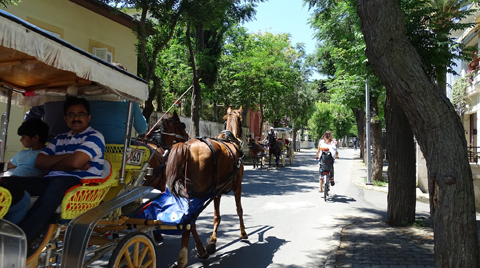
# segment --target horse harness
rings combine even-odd
[[[236,174],[241,165],[244,154],[241,148],[243,143],[238,141],[229,130],[225,130],[221,132],[224,133],[226,138],[225,139],[201,137],[197,139],[206,144],[211,151],[213,155],[213,169],[214,183],[210,190],[206,191],[209,193],[216,190],[218,186],[224,184],[225,186],[219,190],[216,194],[223,192],[229,182],[232,182],[232,189],[228,190],[227,193],[234,189],[237,178]],[[218,163],[216,153],[216,151],[211,141],[212,140],[224,146],[233,158],[234,165],[234,169],[224,178],[219,182],[217,180],[217,167]],[[235,159],[236,154],[232,150],[227,144],[228,143],[233,144],[236,148],[236,152],[239,153],[238,159]]]

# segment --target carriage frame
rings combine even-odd
[[[108,179],[99,177],[100,182],[83,184],[67,193],[61,208],[62,212],[57,230],[46,246],[39,259],[39,267],[54,266],[61,255],[61,267],[86,267],[103,256],[107,252],[113,251],[109,267],[118,267],[119,258],[128,251],[131,245],[140,243],[143,251],[134,250],[135,257],[148,256],[153,262],[147,267],[155,267],[156,258],[154,248],[156,244],[153,231],[158,230],[189,230],[190,224],[173,225],[154,219],[138,219],[126,216],[140,207],[145,199],[152,199],[160,195],[152,187],[142,186],[145,175],[150,173],[149,161],[154,155],[151,149],[143,145],[131,145],[132,113],[132,102],[142,102],[148,98],[148,82],[110,64],[58,38],[43,30],[0,9],[0,56],[0,61],[5,62],[8,58],[12,63],[8,69],[0,69],[0,101],[7,102],[6,123],[3,127],[4,134],[8,132],[8,123],[12,104],[27,106],[39,105],[47,101],[64,100],[69,88],[74,84],[78,89],[79,97],[84,97],[90,100],[96,99],[118,101],[126,99],[129,103],[124,145],[106,145],[105,159],[109,161]],[[1,218],[8,209],[11,201],[8,191],[0,186],[0,224],[18,230],[14,238],[0,229],[0,246],[10,243],[18,246],[17,250],[9,251],[8,260],[18,259],[17,267],[25,267],[26,253],[26,238],[18,227]],[[127,162],[131,155],[137,153],[137,161]],[[115,195],[105,198],[108,192],[116,189]],[[78,201],[83,198],[84,203],[72,205],[71,201]],[[135,231],[127,231],[131,226],[136,226]],[[0,260],[7,261],[6,256],[0,256]],[[5,146],[6,134],[1,146]],[[92,256],[85,261],[85,255]],[[5,151],[2,147],[2,159]]]

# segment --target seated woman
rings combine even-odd
[[[13,169],[13,170],[10,176],[19,176],[23,177],[27,176],[34,177],[42,177],[46,172],[35,167],[34,164],[37,154],[44,148],[48,135],[49,129],[48,125],[39,119],[31,119],[22,123],[22,124],[18,129],[17,134],[21,136],[20,141],[26,149],[21,151],[5,164],[7,165],[9,170]],[[27,212],[30,201],[30,195],[25,191],[13,186],[4,186],[12,194],[12,204],[4,218],[12,223],[17,224],[23,219]]]

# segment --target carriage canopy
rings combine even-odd
[[[274,132],[278,133],[277,134],[277,139],[282,140],[290,140],[290,142],[293,138],[293,130],[290,128],[287,127],[283,128],[274,128]],[[271,130],[267,130],[267,135],[270,131]]]
[[[13,90],[12,98],[15,104],[26,106],[40,105],[47,101],[64,100],[66,91],[70,86],[75,85],[79,95],[90,99],[111,100],[128,100],[140,103],[148,98],[148,85],[146,81],[92,55],[62,40],[39,28],[0,9],[0,93],[5,103],[8,91]]]

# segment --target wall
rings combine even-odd
[[[204,121],[200,121],[200,137],[215,137],[221,133],[224,129],[224,124],[215,122]],[[248,155],[248,150],[246,138],[246,135],[250,133],[248,127],[242,127],[242,133],[243,131],[242,140],[244,142],[243,149],[244,153]],[[163,113],[159,112],[153,112],[150,118],[149,125],[150,129],[156,122],[156,121],[160,119]],[[181,122],[186,123],[186,129],[187,133],[190,133],[191,123],[191,117],[179,116]]]
[[[2,6],[6,11],[43,29],[59,34],[62,39],[83,50],[92,53],[92,46],[95,44],[104,44],[109,48],[114,50],[113,56],[113,60],[121,63],[126,66],[129,72],[136,75],[137,73],[137,59],[135,48],[136,38],[131,29],[128,28],[102,16],[76,4],[66,0],[23,0],[16,6],[12,5],[8,5],[6,9]]]
[[[117,23],[85,8],[66,0],[22,0],[17,6],[9,5],[5,9],[2,5],[1,8],[12,14],[41,28],[60,35],[62,39],[81,49],[92,53],[92,44],[104,44],[114,50],[113,60],[121,63],[126,66],[129,72],[135,74],[137,73],[137,59],[135,49],[136,38],[131,29]],[[7,141],[6,155],[4,161],[8,160],[21,150],[23,149],[17,134],[17,130],[23,120],[23,116],[28,109],[27,107],[20,107],[12,105]],[[0,103],[0,115],[6,112],[6,103]]]

